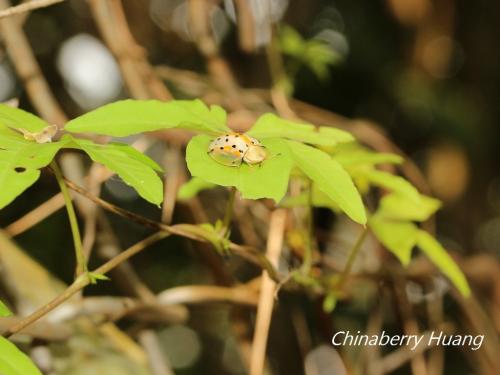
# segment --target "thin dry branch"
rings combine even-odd
[[[193,286],[182,286],[168,289],[158,294],[157,297],[158,303],[163,304],[194,304],[210,302],[229,302],[234,304],[247,305],[257,305],[258,296],[255,290],[245,286],[229,288],[230,287],[206,286]]]
[[[62,193],[58,193],[28,213],[6,227],[5,230],[10,236],[14,237],[24,232],[35,225],[54,213],[55,212],[64,207],[64,201]]]
[[[143,330],[139,335],[138,339],[148,356],[148,361],[153,375],[175,375],[167,358],[161,347],[159,342],[155,331],[151,330]]]
[[[40,8],[47,7],[64,1],[66,0],[31,0],[33,1],[26,2],[22,4],[5,9],[0,12],[0,19],[15,15],[21,14]]]
[[[121,69],[126,85],[132,97],[139,99],[147,99],[156,98],[162,100],[168,100],[172,99],[172,95],[161,80],[157,76],[154,70],[146,58],[146,52],[135,40],[128,25],[121,0],[89,0],[89,5],[95,20],[103,38],[117,60]]]
[[[262,277],[261,289],[256,320],[256,324],[252,346],[252,350],[250,366],[250,375],[261,375],[264,368],[268,336],[274,302],[274,297],[276,284],[265,272]],[[266,253],[272,264],[276,267],[282,250],[286,220],[286,210],[282,209],[277,209],[272,213],[269,228],[269,233]]]
[[[88,274],[82,274],[62,293],[48,303],[42,306],[31,314],[12,326],[5,332],[3,334],[4,337],[9,337],[35,322],[50,312],[87,286],[92,282]],[[91,272],[93,274],[97,274],[104,275],[117,266],[154,243],[169,236],[169,234],[165,232],[158,232],[137,243]]]
[[[67,121],[67,118],[57,102],[50,89],[48,84],[43,75],[21,25],[13,18],[6,18],[0,21],[0,29],[8,53],[13,63],[15,70],[22,81],[33,105],[39,114],[49,122],[61,126]],[[10,4],[9,0],[0,0],[0,9],[9,8]]]
[[[197,241],[206,242],[210,242],[205,230],[196,225],[186,224],[166,225],[160,222],[157,222],[114,205],[100,198],[94,196],[84,189],[73,182],[66,179],[65,181],[69,188],[89,199],[103,208],[109,211],[152,229],[162,231],[171,234],[177,235]],[[266,256],[256,249],[248,246],[239,245],[229,241],[228,247],[231,251],[255,264],[265,270],[275,282],[280,280],[277,272],[275,268],[269,261]]]
[[[414,314],[413,309],[406,296],[404,287],[406,284],[404,277],[394,277],[394,282],[393,282],[395,302],[402,320],[403,330],[406,335],[420,335],[418,322]],[[425,357],[422,354],[416,353],[411,356],[411,366],[413,374],[418,375],[427,375],[427,365]]]

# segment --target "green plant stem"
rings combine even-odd
[[[308,201],[307,224],[307,236],[306,243],[301,270],[304,275],[308,275],[312,267],[313,247],[314,217],[314,211],[312,201],[312,181],[309,181],[308,192]]]
[[[363,229],[356,242],[350,251],[350,253],[344,269],[337,284],[338,288],[341,289],[346,281],[347,277],[350,273],[355,260],[365,240],[368,233],[368,228],[366,225]]]
[[[44,305],[11,327],[5,333],[1,334],[5,337],[9,337],[25,328],[50,312],[84,288],[92,282],[91,277],[86,273],[77,277],[73,283],[62,293],[48,303]],[[170,234],[166,232],[157,232],[132,246],[108,261],[90,273],[91,274],[95,274],[104,275],[120,264],[127,260],[134,255],[148,247],[154,243],[169,236]]]
[[[231,187],[230,192],[228,203],[227,202],[225,214],[223,220],[223,236],[225,236],[229,233],[230,227],[231,222],[233,215],[234,202],[236,194],[236,189],[235,187]]]
[[[114,205],[95,196],[80,186],[69,180],[65,179],[66,184],[69,188],[85,197],[98,205],[102,208],[110,212],[118,215],[142,225],[155,230],[167,232],[167,233],[177,235],[197,241],[207,242],[211,242],[211,234],[199,226],[191,224],[185,224],[167,225],[163,223],[154,221]],[[252,247],[240,245],[229,241],[229,249],[235,253],[267,271],[272,279],[279,283],[280,279],[277,271],[270,263],[264,254],[259,250]]]
[[[72,233],[76,259],[76,269],[75,273],[77,277],[87,272],[87,264],[82,245],[81,237],[78,225],[78,223],[71,196],[61,171],[55,160],[50,165],[53,171],[61,191],[63,195]]]

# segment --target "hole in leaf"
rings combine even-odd
[[[13,169],[18,173],[22,173],[26,171],[26,168],[22,167],[17,167]]]

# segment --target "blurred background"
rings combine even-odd
[[[455,325],[459,332],[483,332],[492,341],[477,354],[460,348],[432,349],[417,359],[381,362],[367,348],[333,348],[329,343],[333,332],[344,329],[378,332],[376,326],[397,334],[406,321],[401,300],[367,282],[351,291],[352,295],[330,314],[323,313],[319,299],[304,292],[284,291],[280,296],[270,330],[266,370],[268,374],[472,374],[494,374],[493,359],[500,327],[500,152],[500,50],[498,46],[500,1],[414,0],[357,1],[285,0],[102,0],[71,0],[0,22],[0,102],[18,98],[20,108],[39,113],[57,123],[112,101],[129,97],[162,99],[199,97],[227,108],[233,128],[244,131],[261,112],[275,109],[281,114],[309,112],[322,121],[361,131],[361,140],[380,151],[402,152],[415,162],[405,174],[421,191],[442,200],[443,205],[432,226],[441,242],[458,258],[478,296],[475,305],[439,292],[439,278],[433,279],[431,291],[426,294],[418,284],[409,282],[403,292],[413,309],[411,322],[420,331],[433,326],[432,317]],[[126,317],[116,322],[121,329],[144,344],[153,330],[156,344],[175,374],[245,374],[255,308],[224,303],[189,304],[189,317],[164,320]],[[182,285],[247,283],[260,272],[234,257],[222,261],[208,250],[182,239],[168,239],[134,258],[131,263],[144,283],[154,294]],[[65,211],[61,210],[22,230],[11,225],[58,192],[51,175],[45,173],[42,180],[0,213],[0,225],[15,238],[16,243],[56,277],[69,284],[73,275],[73,261],[71,243]],[[96,345],[101,335],[73,335],[69,343],[40,339],[39,362],[51,357],[48,373],[75,374],[164,374],[129,365],[111,344]],[[182,160],[182,147],[190,137],[176,132],[124,140],[136,144],[146,143],[147,154],[167,167],[167,182],[170,169],[180,170],[177,185],[187,179]],[[182,202],[169,214],[174,222],[214,220],[222,215],[225,192],[217,190],[200,194],[203,216],[192,203]],[[159,220],[162,213],[140,200],[133,191],[113,176],[102,185],[102,197],[123,207]],[[23,43],[12,35],[23,32],[42,73],[65,115],[55,114],[31,85],[29,59],[22,55]],[[318,209],[317,216],[326,253],[334,241],[351,243],[357,237],[355,228]],[[239,225],[234,238],[257,245],[265,243],[265,206],[241,204],[238,220],[251,216],[255,223],[249,235],[245,225]],[[144,237],[150,231],[123,219],[105,215],[116,245],[123,249]],[[111,281],[88,288],[86,296],[127,295],[127,287]],[[390,258],[374,250],[367,269]],[[93,251],[92,264],[102,263],[103,251]],[[12,296],[12,288],[4,287],[1,295]],[[439,313],[428,311],[433,304],[439,304]],[[95,248],[107,241],[97,236]],[[421,272],[418,263],[409,274]],[[88,161],[80,164],[87,175]],[[104,224],[98,220],[98,233]]]

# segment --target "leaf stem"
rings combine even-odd
[[[350,273],[355,260],[365,240],[368,233],[368,228],[369,227],[365,226],[359,236],[357,240],[351,249],[349,256],[344,269],[337,284],[338,288],[341,289],[346,281],[347,277]]]
[[[211,238],[197,225],[189,224],[185,224],[167,225],[163,223],[154,221],[114,205],[95,196],[80,186],[69,180],[65,179],[66,185],[71,189],[92,201],[104,209],[108,211],[133,221],[149,228],[177,235],[197,241],[210,242]],[[252,247],[240,245],[229,241],[229,249],[240,256],[257,265],[266,270],[272,279],[278,282],[280,281],[279,275],[276,269],[270,264],[268,260],[261,251]]]
[[[236,194],[236,189],[235,187],[231,187],[230,192],[229,199],[226,206],[226,209],[223,221],[223,236],[225,236],[229,233],[231,221],[233,216],[233,210],[234,202]]]
[[[77,277],[87,272],[87,262],[83,250],[81,237],[78,225],[78,223],[71,196],[61,171],[59,167],[55,161],[52,161],[50,165],[53,171],[63,196],[70,224],[73,240],[76,259],[76,269],[75,273]]]
[[[312,264],[313,247],[314,217],[314,210],[312,200],[312,181],[309,181],[308,192],[308,196],[307,219],[307,234],[306,243],[301,270],[304,275],[308,275],[310,271]]]

